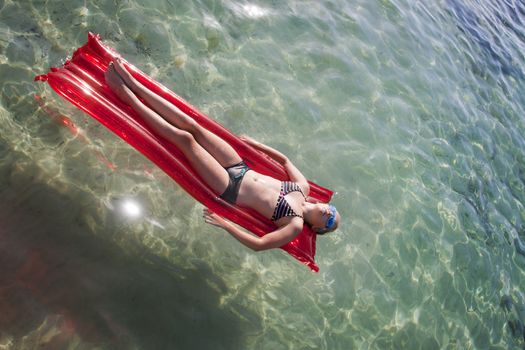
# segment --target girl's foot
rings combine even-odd
[[[105,78],[106,82],[112,91],[124,102],[130,106],[136,97],[130,89],[126,85],[115,70],[114,64],[110,64],[108,68],[105,73]]]
[[[127,86],[132,90],[136,84],[135,83],[135,79],[128,71],[124,66],[120,58],[115,58],[112,62],[116,72]]]

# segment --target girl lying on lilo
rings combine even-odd
[[[204,218],[207,223],[223,228],[243,244],[254,250],[262,250],[280,247],[293,240],[302,230],[304,224],[308,225],[318,234],[324,234],[335,230],[339,224],[340,216],[335,207],[329,204],[308,202],[307,197],[310,190],[307,180],[285,155],[248,137],[242,137],[245,141],[283,165],[291,181],[282,181],[256,172],[248,167],[234,149],[226,142],[203,127],[171,103],[147,89],[128,72],[120,60],[115,59],[105,73],[106,82],[121,100],[132,107],[154,131],[178,147],[189,161],[192,167],[210,188],[224,200],[230,203],[253,209],[274,222],[278,229],[259,238],[239,228],[206,208],[204,212]]]

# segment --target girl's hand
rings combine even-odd
[[[225,228],[225,227],[227,223],[225,219],[209,210],[208,208],[204,208],[203,211],[203,217],[206,223],[223,228]]]

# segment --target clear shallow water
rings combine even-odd
[[[525,266],[524,163],[524,6],[518,2],[496,5],[489,1],[418,3],[407,1],[258,2],[96,1],[0,1],[0,207],[0,348],[145,349],[169,348],[278,349],[503,349],[524,347],[520,326],[525,321],[524,270]],[[128,59],[234,131],[249,134],[287,153],[309,178],[338,191],[334,201],[345,218],[338,233],[318,240],[319,274],[312,273],[279,250],[255,254],[238,245],[229,235],[203,224],[200,207],[159,170],[110,133],[32,78],[63,62],[73,49],[84,43],[87,31],[97,32]],[[130,199],[140,203],[142,212],[136,218],[122,214],[122,203]]]

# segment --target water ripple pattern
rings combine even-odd
[[[428,1],[388,0],[281,1],[75,0],[68,1],[0,0],[0,267],[0,349],[120,349],[514,349],[525,347],[525,109],[525,6],[522,1],[456,0]],[[338,232],[318,239],[319,274],[313,274],[278,250],[255,254],[201,219],[202,208],[162,172],[103,127],[58,97],[46,85],[33,83],[33,77],[63,63],[72,51],[84,42],[88,31],[96,32],[133,63],[235,132],[248,134],[285,152],[309,178],[338,192],[333,200],[344,218]]]

